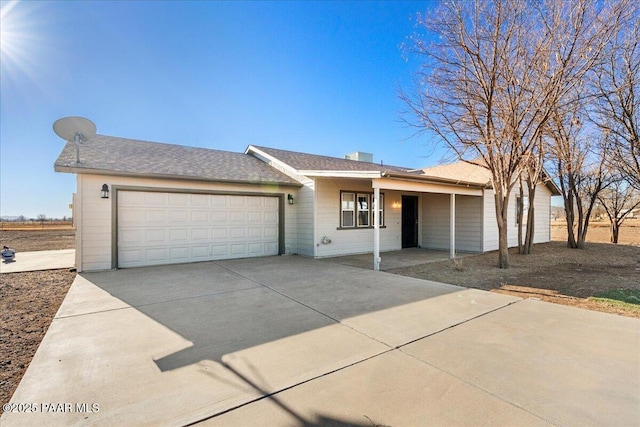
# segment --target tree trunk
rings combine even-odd
[[[565,216],[567,227],[567,246],[570,248],[577,248],[577,243],[575,237],[574,230],[575,216],[573,204],[573,197],[569,197],[564,199]]]
[[[523,241],[522,229],[523,223],[524,194],[522,183],[522,179],[520,175],[519,182],[519,199],[517,207],[518,213],[517,217],[518,239],[518,254],[524,254],[526,250]]]
[[[509,192],[505,195],[501,195],[502,191],[498,190],[495,194],[495,204],[499,237],[498,262],[498,268],[503,269],[509,269],[509,263],[508,240],[507,236],[508,228],[507,224],[508,214],[507,210],[508,204]]]
[[[526,231],[524,246],[524,254],[531,254],[534,237],[535,227],[535,210],[534,205],[536,190],[536,185],[529,179],[527,179],[528,191],[528,209]]]
[[[620,225],[617,221],[613,220],[615,221],[611,221],[611,243],[617,244],[618,242]]]

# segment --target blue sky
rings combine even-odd
[[[42,213],[50,217],[70,216],[69,204],[76,185],[74,175],[53,172],[53,164],[64,144],[52,131],[53,121],[66,116],[84,116],[95,122],[100,134],[242,152],[249,143],[339,157],[356,150],[374,152],[374,161],[413,167],[432,165],[442,160],[442,153],[427,146],[424,136],[411,138],[414,131],[399,121],[404,106],[398,98],[399,87],[408,88],[412,73],[419,65],[417,58],[407,58],[400,45],[415,31],[415,14],[433,8],[434,2],[135,2],[117,1],[2,2],[0,138],[0,214],[33,217]]]

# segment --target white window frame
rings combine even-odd
[[[340,229],[358,229],[373,228],[373,193],[353,191],[340,191]],[[379,206],[378,213],[380,227],[384,227],[385,216],[384,201],[384,194],[380,194]],[[346,212],[352,212],[353,225],[345,225],[344,216]],[[348,205],[345,206],[345,195],[349,195],[352,197],[353,205],[353,210]],[[367,211],[367,224],[361,224],[360,221],[361,214],[359,213]],[[366,209],[360,209],[359,197],[366,197]]]

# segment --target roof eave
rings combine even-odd
[[[383,173],[379,171],[344,171],[322,170],[299,170],[298,173],[305,176],[314,177],[324,177],[347,178],[363,178],[367,179],[380,178]]]
[[[479,188],[483,189],[490,187],[490,183],[480,183],[460,180],[437,177],[425,175],[419,175],[407,173],[391,172],[385,172],[381,175],[384,177],[393,178],[399,178],[408,180],[419,181],[423,181],[468,187]]]
[[[142,178],[165,179],[173,179],[187,181],[226,183],[253,185],[272,185],[292,187],[301,187],[304,186],[300,183],[277,181],[248,180],[226,179],[216,179],[193,176],[150,173],[143,173],[116,171],[112,170],[94,169],[64,165],[54,164],[54,172],[67,173],[114,176]]]

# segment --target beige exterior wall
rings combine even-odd
[[[450,195],[428,193],[421,196],[422,215],[420,219],[421,229],[421,247],[432,249],[448,250],[450,246]],[[457,251],[464,252],[480,252],[482,248],[482,198],[477,196],[455,195],[455,246]]]
[[[535,214],[534,243],[550,242],[550,214],[551,192],[545,185],[539,184],[536,190],[536,194],[534,202]],[[494,194],[493,190],[485,190],[484,207],[484,229],[483,250],[486,252],[498,249],[499,244],[498,239],[498,232],[494,200]],[[516,218],[516,200],[519,194],[519,187],[515,187],[511,193],[509,201],[507,225],[508,227],[508,247],[516,247],[518,243],[518,230]],[[527,191],[525,187],[524,194],[526,195]],[[523,224],[523,237],[525,232]]]
[[[373,252],[373,228],[340,229],[340,191],[347,191],[373,193],[370,179],[318,179],[316,181],[316,196],[317,216],[315,236],[315,257],[325,257]],[[401,200],[399,191],[382,190],[380,194],[384,194],[384,201],[385,227],[380,229],[380,251],[400,250],[401,246],[401,212],[399,208],[393,208],[393,203]],[[321,242],[325,235],[332,241],[329,245]]]
[[[285,253],[297,253],[297,204],[290,205],[286,202],[287,194],[293,194],[295,199],[298,200],[298,189],[294,187],[287,187],[271,185],[252,185],[141,178],[122,177],[98,175],[80,174],[77,181],[77,193],[74,213],[77,217],[78,225],[76,237],[76,266],[79,271],[104,270],[112,268],[112,243],[114,232],[112,227],[115,210],[115,195],[112,187],[134,187],[185,191],[226,192],[280,194],[284,194]],[[112,189],[109,199],[100,199],[100,193],[101,187],[105,182]]]

